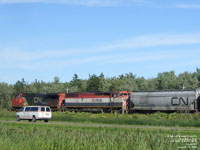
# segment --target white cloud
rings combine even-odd
[[[178,8],[198,8],[196,9],[200,8],[200,4],[179,4],[175,6]]]
[[[91,54],[89,55],[110,52],[114,52],[119,51],[119,52],[123,49],[124,52],[129,50],[130,49],[134,50],[138,48],[146,48],[162,46],[182,45],[199,44],[200,44],[200,34],[158,34],[156,35],[148,35],[138,36],[124,40],[123,40],[102,46],[93,47],[89,48],[76,48],[72,49],[56,50],[41,50],[33,52],[28,50],[24,51],[15,49],[10,49],[8,48],[0,51],[0,57],[4,60],[9,59],[19,61],[25,61],[29,60],[29,61],[42,59],[53,58],[61,58],[75,56],[86,55]]]
[[[115,6],[121,3],[121,0],[0,0],[0,4],[7,4],[24,3],[50,3],[63,4],[76,5],[89,6],[87,7],[97,6],[104,7]]]
[[[93,48],[78,48],[62,50],[55,50],[35,51],[11,49],[7,48],[7,49],[0,50],[0,68],[11,67],[25,69],[37,69],[43,67],[47,68],[51,66],[55,68],[58,66],[66,66],[83,64],[96,63],[104,64],[125,63],[131,63],[161,60],[175,58],[182,56],[184,53],[187,58],[190,54],[190,51],[186,53],[187,52],[182,53],[176,49],[174,53],[162,51],[162,47],[177,45],[183,45],[200,44],[200,34],[159,34],[157,35],[149,35],[137,36],[129,39],[123,40],[106,45],[102,46],[98,46]],[[148,52],[148,48],[152,48],[155,47],[161,47],[158,53],[154,53]],[[144,48],[144,54],[137,51],[138,48]],[[196,55],[192,54],[191,58]]]
[[[73,5],[77,5],[91,7],[95,6],[100,7],[109,7],[122,5],[137,4],[141,5],[149,3],[145,0],[125,0],[127,1],[121,0],[0,0],[0,4],[8,4],[25,3],[49,3],[62,4]]]
[[[119,41],[119,43],[117,44],[112,44],[107,46],[101,49],[110,49],[127,48],[141,48],[148,47],[163,46],[178,45],[193,44],[200,43],[200,34],[160,34],[156,35],[147,35],[134,37],[123,41]]]

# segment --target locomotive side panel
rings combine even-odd
[[[196,91],[165,91],[163,92],[135,92],[131,93],[131,100],[134,105],[134,110],[138,110],[157,111],[194,111],[195,109]]]
[[[108,98],[66,98],[65,101],[65,106],[68,107],[109,107],[110,105],[110,100],[112,99]]]
[[[72,108],[77,109],[86,108],[90,108],[107,109],[111,109],[109,110],[118,109],[122,109],[122,102],[128,98],[128,92],[126,91],[121,91],[119,92],[99,92],[81,93],[67,93],[66,95],[65,102],[64,104],[65,108]]]
[[[59,104],[59,95],[57,94],[44,94],[28,93],[23,93],[25,94],[20,94],[20,95],[15,97],[12,101],[12,105],[13,109],[19,109],[20,107],[27,106],[50,106],[52,108],[58,109],[57,108]]]
[[[24,96],[23,96],[25,100],[28,103],[24,105],[36,105],[41,106],[39,105],[54,107],[58,105],[58,101],[59,97],[58,94],[32,94],[26,93],[28,94],[24,94]]]

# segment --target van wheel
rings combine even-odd
[[[32,122],[36,122],[36,120],[35,116],[33,116],[32,121]]]
[[[20,117],[18,115],[16,118],[17,121],[20,121]]]
[[[44,122],[48,122],[48,120],[44,120]]]

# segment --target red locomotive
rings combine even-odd
[[[38,105],[38,106],[42,105],[49,106],[54,110],[63,110],[84,111],[111,111],[115,110],[122,111],[128,111],[128,102],[130,99],[130,92],[126,91],[120,91],[118,92],[94,92],[74,93],[54,93],[46,94],[26,93],[20,94],[13,98],[12,101],[12,109],[15,110],[27,105]]]

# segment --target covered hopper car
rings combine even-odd
[[[200,110],[200,90],[195,90],[191,91],[169,91],[149,92],[132,92],[131,95],[130,100],[133,105],[133,108],[131,108],[132,110],[139,111],[165,111],[169,112],[173,111],[188,112],[199,112]]]

